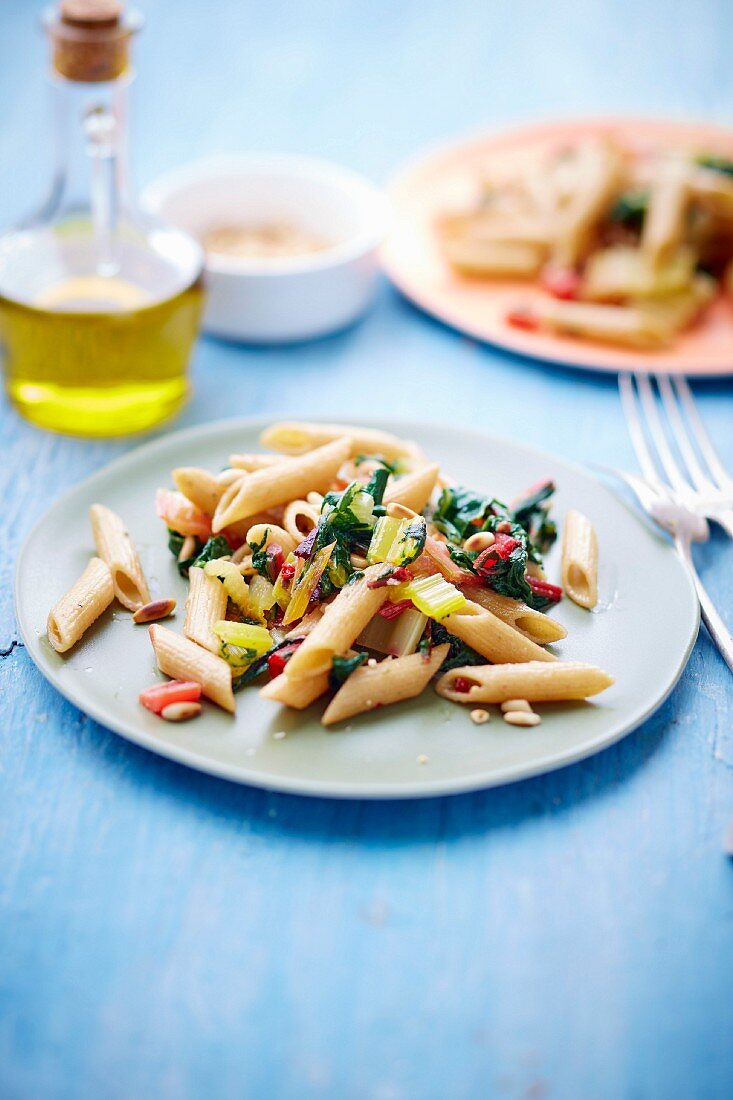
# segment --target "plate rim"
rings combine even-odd
[[[570,348],[588,349],[588,353],[568,358],[569,348],[564,343],[555,350],[534,351],[507,326],[504,333],[488,336],[475,324],[460,317],[450,308],[436,309],[425,292],[405,280],[392,247],[394,229],[381,246],[379,254],[382,270],[399,293],[423,313],[451,329],[487,346],[516,356],[530,363],[558,367],[569,370],[614,374],[630,368],[633,355],[638,359],[634,369],[652,373],[690,374],[664,351],[650,358],[629,349],[629,365],[599,361],[593,356],[602,352],[603,346],[579,341]],[[582,115],[550,116],[534,121],[523,121],[468,131],[453,138],[431,143],[402,162],[388,180],[385,189],[394,209],[393,227],[399,223],[398,191],[411,176],[432,162],[485,143],[502,139],[524,141],[539,140],[563,126],[583,128],[633,126],[701,129],[727,136],[733,147],[733,127],[716,121],[687,117],[661,118],[650,115]],[[710,380],[733,377],[733,353],[726,367],[703,367],[691,373],[695,379]],[[627,350],[609,346],[609,350],[619,351]]]
[[[115,474],[173,444],[233,429],[260,430],[274,422],[271,416],[225,418],[163,434],[135,447],[71,486],[49,505],[28,531],[18,551],[14,567],[13,598],[18,631],[34,667],[61,696],[104,728],[157,755],[205,774],[255,788],[289,794],[345,800],[411,800],[481,791],[550,773],[593,756],[617,742],[640,725],[663,705],[681,678],[697,639],[700,625],[700,608],[691,578],[680,562],[680,572],[694,609],[687,644],[661,694],[650,704],[636,709],[625,722],[587,744],[546,756],[522,766],[513,765],[454,778],[414,780],[410,785],[397,788],[383,782],[342,782],[335,791],[330,780],[276,776],[269,777],[248,770],[247,765],[220,763],[174,743],[161,743],[152,735],[103,712],[94,701],[82,700],[74,690],[61,685],[53,669],[46,665],[41,652],[36,652],[39,639],[20,602],[21,566],[27,547],[51,514],[111,472]],[[626,501],[579,464],[529,444],[469,427],[460,427],[461,434],[485,442],[501,443],[521,448],[540,461],[558,462],[616,497],[620,504],[633,512]],[[445,426],[430,420],[393,417],[351,417],[344,420],[310,417],[312,423],[352,423],[404,432],[409,423],[409,431],[443,431]],[[670,544],[666,550],[660,542],[660,552],[675,554]]]

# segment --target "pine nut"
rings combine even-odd
[[[416,518],[417,514],[415,511],[402,504],[395,502],[387,504],[386,509],[386,514],[391,518],[408,519],[412,519]]]
[[[179,722],[187,720],[197,716],[201,713],[201,704],[197,702],[181,702],[169,704],[160,712],[160,716],[165,720],[171,722]]]
[[[532,708],[529,702],[525,699],[512,699],[506,701],[501,704],[501,708],[502,712],[525,712],[532,713]]]
[[[350,562],[352,566],[356,569],[362,569],[366,568],[368,563],[366,558],[361,555],[354,553],[350,554]]]
[[[476,532],[467,539],[464,544],[464,550],[471,552],[481,552],[492,546],[495,542],[495,535],[490,532]]]
[[[537,714],[533,712],[517,711],[510,711],[503,714],[505,722],[514,726],[531,727],[539,725],[541,721],[541,717]]]
[[[152,601],[138,608],[133,615],[133,621],[139,624],[152,622],[169,616],[174,610],[176,606],[176,599],[169,598]]]
[[[476,724],[484,724],[490,720],[490,715],[488,711],[482,708],[476,708],[470,712],[470,719]]]

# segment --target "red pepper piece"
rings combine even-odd
[[[389,583],[396,584],[408,581],[413,579],[413,574],[405,567],[396,567],[393,569],[389,569],[379,576],[369,581],[367,585],[368,589],[376,589],[385,586]]]
[[[266,554],[268,562],[268,570],[271,581],[275,581],[283,565],[284,557],[282,547],[276,543],[271,543],[266,550]]]
[[[579,273],[572,268],[547,267],[542,275],[542,285],[553,297],[563,300],[573,300],[578,298],[582,280]]]
[[[497,531],[494,544],[489,549],[495,552],[502,561],[506,561],[512,553],[520,544],[519,540],[505,533]]]
[[[293,563],[284,562],[280,571],[280,578],[284,583],[292,579],[296,571],[296,567]]]
[[[387,620],[392,620],[397,618],[405,611],[413,607],[412,601],[408,599],[392,603],[385,604],[379,611],[379,615]]]
[[[559,602],[563,595],[563,589],[559,586],[532,576],[526,578],[532,592],[545,598],[554,603]]]
[[[286,646],[282,646],[279,650],[269,655],[267,663],[271,678],[274,678],[283,672],[288,661],[292,655],[301,643],[302,638]]]
[[[519,307],[509,311],[506,316],[506,321],[510,326],[521,330],[533,332],[538,331],[540,326],[538,318],[527,307]]]
[[[460,676],[455,678],[453,685],[454,690],[459,693],[469,693],[472,686],[471,682],[465,677]]]
[[[494,546],[492,545],[478,555],[473,564],[475,572],[481,576],[489,576],[496,566],[498,558],[494,551]]]

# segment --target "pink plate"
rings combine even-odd
[[[476,171],[488,157],[499,152],[552,146],[583,136],[602,133],[617,136],[628,148],[692,148],[733,158],[733,130],[708,124],[632,119],[589,119],[546,123],[503,134],[480,137],[427,154],[406,167],[391,184],[390,193],[396,209],[396,225],[383,251],[383,265],[396,286],[420,308],[469,335],[526,356],[575,367],[613,371],[634,369],[704,376],[733,374],[733,304],[721,294],[695,328],[677,339],[672,347],[658,351],[624,350],[552,334],[527,332],[513,328],[504,320],[508,308],[520,301],[530,303],[545,292],[531,283],[484,281],[456,276],[440,256],[432,229],[435,216],[452,203],[476,176]]]

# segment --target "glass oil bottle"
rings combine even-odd
[[[175,413],[187,399],[187,368],[201,315],[203,254],[200,245],[184,233],[161,224],[134,208],[127,194],[125,169],[127,92],[132,78],[128,47],[141,22],[135,14],[124,12],[118,0],[64,0],[43,19],[52,44],[52,82],[55,111],[56,167],[44,207],[17,228],[0,236],[0,336],[7,393],[20,413],[41,427],[78,435],[113,436],[149,428]]]

